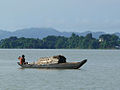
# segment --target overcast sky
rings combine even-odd
[[[38,27],[49,27],[57,29],[60,31],[74,31],[78,32],[91,31],[95,31],[93,32],[99,31],[110,32],[108,33],[115,32],[120,32],[120,0],[0,0],[0,29],[2,29],[12,31],[23,28]]]

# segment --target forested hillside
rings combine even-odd
[[[36,48],[43,49],[112,49],[119,48],[120,44],[120,38],[117,36],[113,34],[112,35],[108,34],[104,34],[99,37],[99,39],[93,38],[91,33],[90,33],[85,36],[79,36],[73,33],[72,33],[71,37],[57,36],[48,36],[42,39],[28,38],[20,37],[22,38],[12,37],[4,39],[3,38],[0,42],[0,48],[26,48],[31,49],[33,48],[38,49]]]

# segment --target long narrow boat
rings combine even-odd
[[[23,68],[37,68],[46,69],[44,68],[49,69],[78,69],[79,68],[87,62],[87,59],[84,59],[86,60],[82,60],[81,62],[68,62],[64,63],[52,64],[36,65],[38,64],[22,64],[22,65],[18,62],[17,61],[18,65],[19,65]]]

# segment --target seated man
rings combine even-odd
[[[23,64],[22,57],[20,56],[17,58],[20,60],[20,64]]]

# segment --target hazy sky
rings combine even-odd
[[[74,31],[79,32],[88,31],[103,31],[111,33],[112,32],[120,32],[120,0],[0,0],[0,29],[9,30],[9,31],[13,31],[17,29],[35,27],[51,27],[59,30],[60,31]]]

